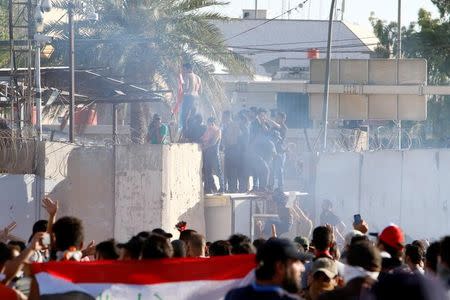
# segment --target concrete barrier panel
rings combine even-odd
[[[169,146],[163,146],[163,154],[162,158],[163,170],[161,199],[162,207],[161,225],[163,229],[178,237],[178,233],[175,228],[175,224],[181,221],[187,221],[188,227],[196,230],[201,233],[205,234],[205,214],[202,183],[202,171],[201,167],[202,155],[198,144],[173,144]]]
[[[401,152],[393,151],[384,151],[380,152],[370,152],[364,153],[362,162],[361,183],[360,209],[362,217],[371,225],[370,231],[380,231],[390,223],[400,224],[401,173],[402,163],[402,157]]]
[[[349,230],[351,226],[353,214],[358,213],[359,209],[358,199],[359,193],[359,183],[360,171],[359,167],[360,161],[360,153],[344,152],[346,153],[334,153],[321,155],[318,162],[316,180],[316,224],[319,224],[319,218],[321,211],[322,201],[327,198],[333,202],[334,211],[346,225]]]
[[[156,227],[160,227],[162,220],[161,216],[162,206],[162,200],[161,196],[162,186],[162,146],[158,145],[129,145],[127,146],[117,146],[116,151],[115,192],[115,212],[114,237],[120,241],[126,241],[132,236],[141,231],[148,231]]]
[[[38,220],[38,208],[40,204],[36,199],[36,180],[35,175],[20,175],[2,174],[0,178],[0,229],[2,229],[14,221],[18,224],[12,233],[24,240],[27,241],[31,234],[34,222]]]
[[[402,192],[401,207],[400,215],[401,219],[400,225],[413,239],[426,238],[430,238],[434,237],[442,232],[442,222],[445,222],[446,215],[442,208],[439,192],[439,174],[438,170],[439,160],[439,152],[428,150],[415,150],[413,151],[407,151],[403,152]]]
[[[99,242],[113,237],[114,218],[113,169],[113,158],[111,149],[100,147],[87,148],[83,147],[78,147],[70,150],[66,156],[60,156],[61,160],[55,160],[55,165],[59,166],[58,171],[53,180],[51,188],[47,186],[51,179],[46,179],[46,189],[49,193],[49,196],[60,201],[60,206],[59,217],[64,216],[74,216],[80,218],[83,222],[85,230],[85,244],[92,240]],[[41,217],[48,218],[44,211]]]
[[[450,172],[450,150],[440,150],[438,158],[438,180],[439,184],[438,199],[436,207],[436,212],[440,214],[440,224],[436,224],[439,228],[438,227],[435,238],[440,238],[443,236],[450,234]],[[428,215],[421,216],[427,220],[434,220]]]

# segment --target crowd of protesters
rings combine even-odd
[[[233,115],[229,110],[223,111],[220,124],[214,117],[208,118],[205,126],[201,114],[195,114],[187,120],[184,135],[184,141],[201,144],[203,152],[203,164],[204,186],[206,193],[242,193],[249,192],[251,186],[251,192],[269,192],[276,188],[283,188],[284,168],[286,157],[285,141],[287,129],[286,124],[286,115],[279,111],[273,120],[268,116],[268,112],[262,108],[251,107],[247,110],[242,110]],[[219,187],[214,180],[214,174],[219,178]],[[250,186],[250,176],[254,183]]]
[[[225,299],[229,300],[252,299],[309,299],[313,300],[340,299],[447,299],[450,295],[450,235],[434,242],[419,239],[406,245],[404,232],[397,225],[390,225],[374,237],[369,234],[369,225],[361,218],[356,218],[352,228],[348,233],[344,232],[344,244],[339,248],[336,233],[336,226],[328,224],[315,227],[310,237],[297,237],[292,240],[277,237],[277,225],[272,223],[270,233],[262,231],[259,237],[252,242],[246,235],[234,234],[227,240],[208,242],[203,234],[187,227],[185,221],[175,225],[179,232],[179,238],[174,240],[172,234],[160,228],[140,232],[124,243],[117,243],[113,239],[104,241],[96,245],[92,242],[84,247],[84,228],[81,220],[75,217],[62,217],[57,220],[58,203],[47,198],[43,200],[43,206],[49,215],[49,219],[36,222],[26,244],[12,234],[15,224],[11,224],[0,233],[0,299],[38,299],[36,287],[28,277],[28,264],[53,261],[132,260],[162,259],[188,257],[205,259],[216,256],[255,254],[256,267],[245,284],[228,292]],[[323,210],[324,218],[333,219],[331,211]]]
[[[286,114],[282,112],[275,113],[272,120],[264,108],[252,107],[233,114],[228,109],[222,113],[221,122],[213,117],[208,118],[205,125],[202,115],[196,112],[195,108],[191,108],[182,132],[181,141],[200,144],[203,152],[203,173],[205,193],[241,193],[252,192],[265,193],[270,192],[277,188],[283,188],[284,182],[284,166],[286,159],[286,148],[285,143],[287,130],[286,121]],[[162,123],[159,115],[155,114],[148,130],[148,142],[155,144],[166,144],[169,140],[169,129],[167,125]],[[214,180],[214,174],[219,179],[218,186]]]

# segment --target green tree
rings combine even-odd
[[[424,58],[427,60],[428,74],[428,84],[439,85],[448,85],[450,82],[450,52],[448,51],[450,38],[450,24],[446,17],[450,4],[446,1],[435,0],[434,2],[440,10],[442,15],[441,18],[433,19],[430,12],[422,9],[419,10],[417,23],[410,24],[408,28],[402,28],[402,53],[405,58]],[[450,97],[435,96],[431,96],[428,101],[428,115],[427,119],[423,124],[427,128],[431,128],[432,138],[426,142],[426,146],[431,146],[440,147],[447,146],[450,135]],[[395,51],[397,25],[395,22],[387,23],[378,19],[371,15],[371,20],[375,35],[379,38],[380,42],[377,53],[381,53],[382,57],[389,57],[388,53],[392,54],[391,48]],[[410,126],[417,124],[417,122],[407,122],[406,124]]]
[[[209,7],[226,4],[215,0],[102,0],[90,2],[99,14],[98,22],[81,21],[77,26],[77,44],[83,47],[76,50],[78,65],[107,67],[113,76],[122,78],[127,82],[155,89],[167,86],[176,92],[178,75],[183,62],[191,62],[194,66],[195,72],[201,76],[204,83],[206,97],[220,104],[222,99],[221,83],[212,74],[213,64],[220,64],[232,74],[242,74],[251,75],[252,71],[247,60],[228,49],[220,29],[214,25],[213,20],[226,20],[220,13],[210,12]],[[142,105],[137,103],[130,104],[131,118],[132,141],[142,144],[146,128],[146,122]],[[67,25],[59,22],[48,25],[49,30],[60,39],[67,40]],[[58,48],[52,62],[60,63],[64,62],[67,51],[64,46]],[[54,1],[55,6],[66,9],[68,4],[67,0]]]
[[[8,1],[6,0],[0,0],[0,40],[6,40],[9,38],[8,29]],[[9,48],[0,46],[0,67],[4,67],[8,64],[9,58]]]

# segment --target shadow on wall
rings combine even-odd
[[[114,219],[114,196],[113,192],[114,188],[113,163],[112,150],[103,147],[93,148],[85,148],[81,147],[72,150],[67,157],[67,175],[63,180],[56,184],[49,194],[50,197],[59,201],[60,205],[59,217],[68,215],[80,218],[83,222],[85,230],[85,242],[92,240],[99,242],[106,239],[113,237]]]
[[[198,202],[194,207],[190,208],[183,214],[179,217],[178,221],[183,221],[187,222],[187,228],[185,229],[191,229],[195,230],[201,234],[205,236],[205,232],[200,228],[196,228],[193,224],[198,223],[197,218],[198,220],[198,212],[202,210],[204,205],[200,202]],[[171,226],[175,227],[175,223]],[[173,239],[177,238],[175,235]]]

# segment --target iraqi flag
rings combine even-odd
[[[180,72],[178,76],[178,86],[177,93],[176,102],[173,108],[172,109],[172,113],[173,115],[177,115],[178,114],[183,101],[183,86],[185,82],[184,81],[182,73]]]
[[[238,256],[228,256],[200,259],[187,258],[183,259],[173,259],[138,261],[111,261],[89,262],[55,262],[32,265],[32,273],[35,277],[39,288],[40,299],[55,299],[82,300],[86,299],[111,300],[115,299],[140,300],[148,299],[163,300],[174,299],[207,300],[223,299],[229,290],[247,283],[252,276],[252,270],[255,266],[255,255],[240,255]]]

